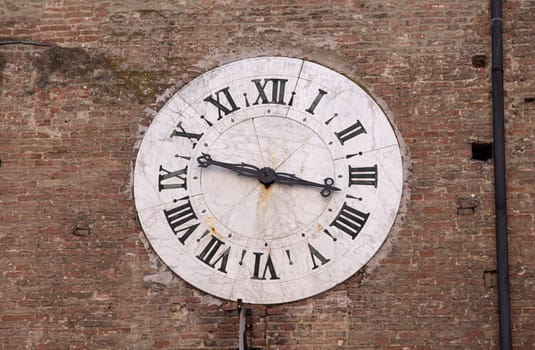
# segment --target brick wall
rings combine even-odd
[[[171,273],[153,253],[136,221],[132,190],[133,164],[141,135],[165,100],[191,79],[216,66],[242,58],[273,54],[310,59],[329,67],[360,83],[377,98],[400,132],[406,157],[406,188],[402,211],[387,242],[365,269],[334,289],[303,301],[275,306],[252,306],[254,346],[263,349],[498,349],[492,161],[472,160],[471,144],[492,142],[489,4],[481,0],[446,1],[425,0],[237,1],[50,1],[5,0],[0,7],[0,40],[19,39],[47,42],[54,46],[0,45],[0,349],[235,349],[237,345],[238,315],[235,304],[204,294]],[[515,349],[535,348],[535,276],[534,187],[535,47],[535,4],[529,0],[504,1],[508,200],[513,338]]]

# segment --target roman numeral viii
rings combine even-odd
[[[349,186],[356,185],[373,185],[376,189],[378,181],[377,165],[369,167],[353,167],[349,166]]]
[[[164,214],[166,218],[168,223],[172,230],[177,236],[181,233],[183,234],[178,238],[181,243],[185,245],[185,242],[200,224],[197,220],[198,219],[192,207],[188,197],[185,197],[179,200],[186,200],[186,203],[172,209],[168,210],[164,210]]]
[[[355,239],[365,224],[369,216],[369,213],[364,213],[351,207],[344,203],[339,213],[330,225],[330,226],[334,226],[341,230],[347,234],[353,239]]]

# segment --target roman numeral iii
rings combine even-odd
[[[349,186],[356,185],[371,185],[377,187],[378,180],[377,165],[369,167],[353,167],[349,166]]]

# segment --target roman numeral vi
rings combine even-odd
[[[257,252],[252,252],[255,256],[254,270],[253,275],[250,279],[261,280],[266,280],[266,275],[269,270],[270,278],[271,280],[275,280],[280,279],[277,275],[273,262],[270,255],[268,253],[267,259],[264,266],[262,276],[260,276],[261,260],[263,253]]]

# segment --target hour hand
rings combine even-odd
[[[324,183],[317,183],[302,179],[293,174],[279,172],[275,172],[272,168],[266,167],[260,169],[259,167],[245,163],[228,163],[215,160],[207,153],[202,153],[202,155],[197,158],[198,166],[202,168],[206,168],[213,165],[230,170],[242,176],[252,177],[257,179],[267,188],[274,183],[289,185],[296,185],[317,187],[322,188],[320,192],[322,196],[327,197],[334,191],[339,191],[340,189],[334,186],[334,180],[328,177],[324,179]]]
[[[244,163],[229,163],[217,161],[213,159],[210,155],[206,153],[202,153],[202,155],[197,158],[197,160],[199,167],[206,168],[211,165],[221,167],[232,171],[238,174],[238,175],[247,176],[251,177],[258,178],[259,168],[253,165],[248,164]]]
[[[284,173],[275,173],[275,182],[282,184],[291,185],[296,185],[316,187],[322,188],[320,192],[323,197],[327,197],[334,191],[340,191],[340,188],[334,187],[334,179],[329,177],[325,178],[323,183],[318,183],[302,179],[298,177],[294,174]]]

